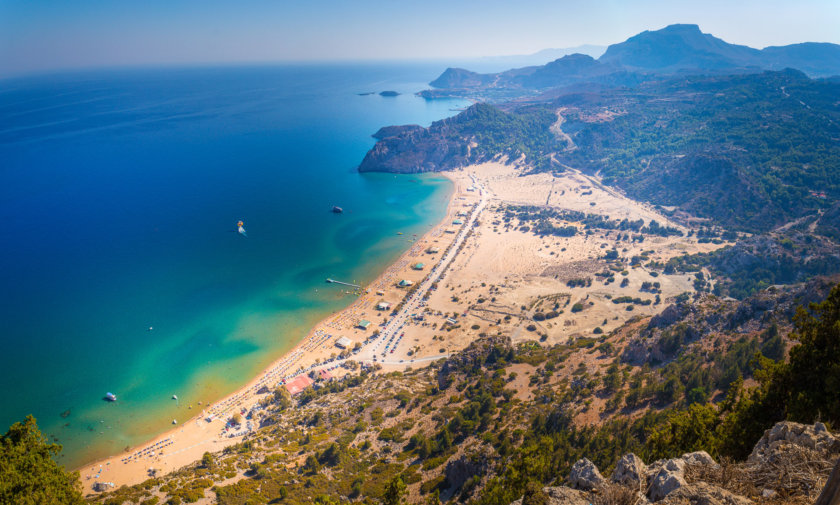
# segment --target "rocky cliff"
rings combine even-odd
[[[635,454],[627,454],[617,462],[610,477],[606,479],[592,462],[585,458],[576,462],[564,485],[533,490],[510,505],[542,504],[547,505],[640,504],[658,503],[664,505],[700,504],[705,505],[750,505],[756,503],[810,503],[826,482],[832,467],[840,454],[840,440],[829,432],[824,424],[805,425],[791,422],[780,422],[766,432],[756,445],[748,460],[742,463],[726,461],[717,462],[705,451],[688,453],[678,458],[657,461],[647,464]]]

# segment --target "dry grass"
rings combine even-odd
[[[686,470],[686,476],[688,483],[702,481],[717,486],[739,495],[749,497],[759,504],[773,505],[780,504],[800,505],[811,504],[815,501],[822,489],[835,463],[819,452],[791,444],[787,445],[772,458],[761,463],[735,463],[727,459],[722,459],[719,466],[689,465]],[[775,492],[773,496],[764,497],[762,493],[765,489]]]
[[[639,492],[623,485],[612,483],[608,483],[598,489],[596,494],[592,498],[592,505],[636,505],[644,502],[643,495]]]

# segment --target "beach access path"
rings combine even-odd
[[[424,297],[445,272],[459,252],[462,245],[487,203],[487,196],[484,187],[477,182],[476,177],[470,174],[473,186],[479,192],[480,198],[449,248],[416,290],[405,300],[401,308],[388,322],[382,330],[376,342],[371,346],[365,348],[363,352],[352,358],[358,361],[366,361],[375,362],[377,353],[382,345],[397,339],[400,331],[410,320],[412,314],[419,313],[426,304]],[[402,362],[380,361],[379,364],[407,364]],[[426,357],[421,361],[432,361],[432,358]],[[386,352],[381,353],[382,357],[386,356]],[[415,359],[414,364],[422,359]]]

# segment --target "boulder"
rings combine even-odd
[[[681,459],[690,465],[706,465],[716,467],[718,466],[714,460],[707,452],[703,451],[697,451],[695,452],[684,454]]]
[[[650,478],[648,492],[648,497],[654,502],[661,500],[667,496],[672,492],[687,485],[685,478],[685,474],[686,462],[681,459],[670,459],[672,460],[658,461],[648,468]]]
[[[547,487],[543,488],[543,492],[549,497],[548,505],[590,505],[591,501],[586,496],[583,492],[563,486],[558,487]],[[520,498],[509,505],[522,505],[523,498]]]
[[[689,485],[685,485],[671,492],[663,501],[659,502],[660,505],[683,505],[687,504],[694,505],[753,505],[752,501],[742,496],[737,495],[719,487],[703,482],[698,482]]]
[[[647,467],[641,458],[632,453],[623,456],[617,463],[614,471],[611,477],[612,482],[624,485],[636,489],[645,489],[647,484]]]
[[[572,488],[585,490],[588,491],[599,487],[606,483],[606,479],[601,475],[597,467],[587,458],[583,458],[575,463],[572,468],[567,481]]]
[[[826,456],[840,451],[840,441],[829,432],[823,423],[817,423],[813,426],[790,422],[780,422],[767,430],[755,446],[748,459],[750,464],[761,464],[773,461],[788,448],[792,445],[798,446],[818,452]]]

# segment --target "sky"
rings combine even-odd
[[[698,23],[702,30],[730,42],[759,48],[808,41],[840,43],[840,0],[693,0],[503,0],[153,0],[0,0],[0,76],[6,76],[63,69],[123,65],[410,59],[457,60],[487,56],[533,53],[546,48],[566,48],[583,44],[610,45],[642,31],[658,29],[673,23]]]

